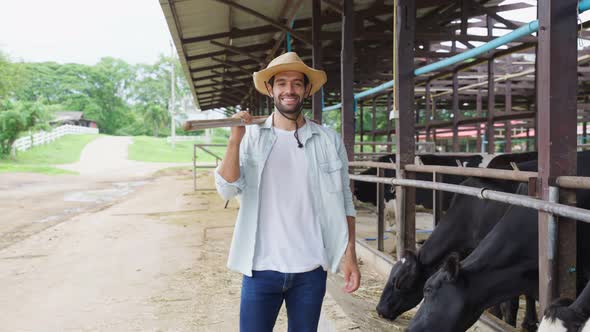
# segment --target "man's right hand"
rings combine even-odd
[[[239,145],[242,140],[246,130],[244,126],[252,122],[252,117],[249,112],[245,111],[241,111],[234,114],[231,118],[236,118],[243,119],[244,125],[231,127],[231,133],[229,139],[229,143]]]

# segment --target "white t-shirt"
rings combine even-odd
[[[272,127],[277,137],[263,170],[260,185],[260,208],[253,266],[253,270],[271,270],[286,273],[298,273],[311,271],[320,266],[327,270],[322,237],[319,222],[313,214],[313,207],[311,197],[305,148],[298,148],[294,135],[294,131],[287,131]]]

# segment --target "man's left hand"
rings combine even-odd
[[[345,284],[343,288],[343,292],[352,293],[358,289],[360,285],[361,274],[360,273],[357,262],[356,255],[354,248],[347,248],[341,269],[343,273]]]

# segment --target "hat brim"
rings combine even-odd
[[[310,95],[312,95],[316,92],[326,83],[327,79],[326,73],[321,70],[317,70],[309,67],[303,63],[287,63],[274,66],[254,73],[253,78],[254,84],[257,91],[266,96],[270,96],[269,92],[265,86],[265,82],[268,82],[272,77],[281,72],[292,71],[300,72],[307,76],[311,85]]]

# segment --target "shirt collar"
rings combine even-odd
[[[310,138],[314,135],[319,135],[320,131],[317,124],[309,119],[310,118],[305,117],[306,123],[303,127],[299,129],[299,137],[303,144]],[[272,129],[272,115],[266,119],[264,123],[260,125],[261,129]]]

